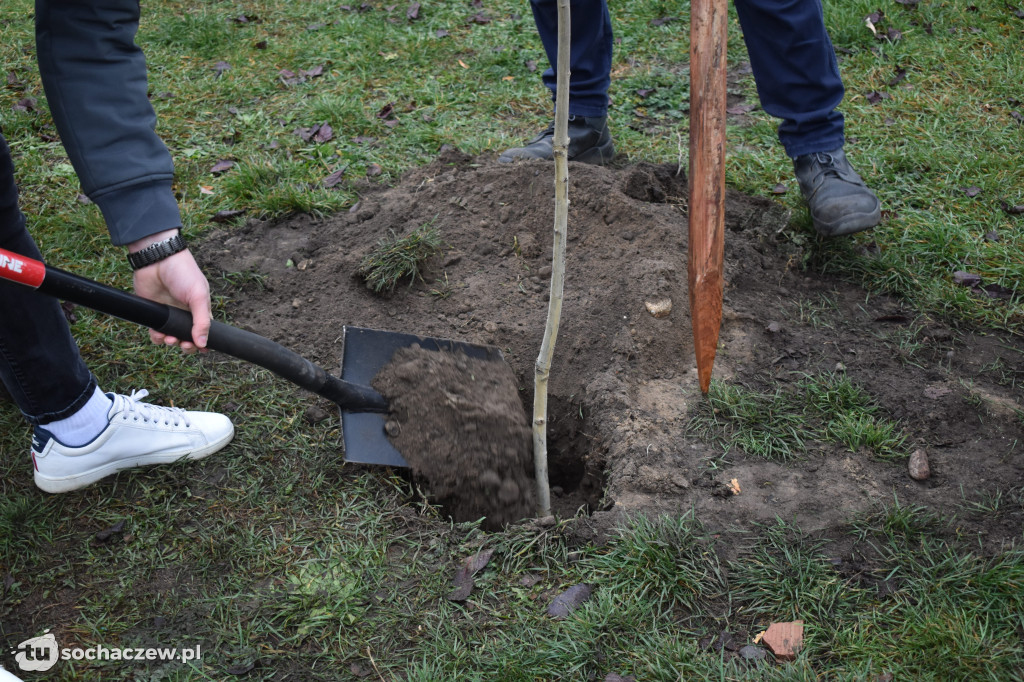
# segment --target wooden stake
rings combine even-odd
[[[708,391],[718,342],[722,311],[724,243],[725,153],[727,6],[724,0],[691,0],[691,28],[690,73],[691,81],[690,114],[689,243],[688,278],[692,326],[700,389],[704,394]]]
[[[551,514],[546,437],[548,382],[554,349],[559,327],[564,288],[568,213],[568,93],[570,46],[570,17],[569,0],[558,0],[558,39],[556,77],[556,105],[553,150],[555,166],[555,207],[552,268],[548,314],[543,339],[535,367],[535,390],[533,420],[534,457],[539,516],[543,517]]]

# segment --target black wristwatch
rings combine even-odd
[[[165,240],[150,245],[136,252],[127,254],[128,260],[133,270],[137,270],[160,261],[170,256],[185,250],[189,247],[184,239],[179,233]]]

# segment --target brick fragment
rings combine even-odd
[[[802,647],[804,620],[790,622],[772,623],[762,637],[761,643],[768,647],[776,658],[783,661],[793,661]]]

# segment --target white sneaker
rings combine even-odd
[[[60,442],[43,427],[36,427],[33,435],[32,454],[34,465],[34,479],[37,486],[46,492],[59,493],[80,489],[120,470],[153,464],[170,463],[185,458],[192,460],[204,458],[224,447],[234,436],[234,426],[227,417],[217,413],[188,411],[139,402],[149,393],[145,390],[133,391],[131,396],[108,393],[113,403],[108,415],[109,424],[91,443],[78,447],[70,447]]]
[[[20,678],[7,671],[0,665],[0,682],[22,682]]]

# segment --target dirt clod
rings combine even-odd
[[[372,385],[389,401],[391,412],[384,428],[430,496],[458,521],[473,521],[485,516],[484,527],[498,528],[532,515],[532,483],[528,473],[532,458],[532,435],[511,369],[503,362],[470,358],[464,354],[428,350],[415,346],[397,350],[389,363],[376,375]]]
[[[325,410],[315,405],[311,405],[304,411],[304,418],[308,423],[313,425],[318,424],[332,417],[332,415]]]
[[[654,301],[646,301],[645,305],[649,313],[654,317],[659,319],[667,317],[672,312],[672,300],[667,298]]]
[[[918,481],[927,480],[931,475],[929,462],[927,454],[924,450],[918,449],[913,452],[910,457],[908,463],[908,472],[911,478]]]
[[[744,659],[749,660],[762,660],[766,658],[767,654],[763,648],[752,645],[743,646],[739,651],[739,655]]]

